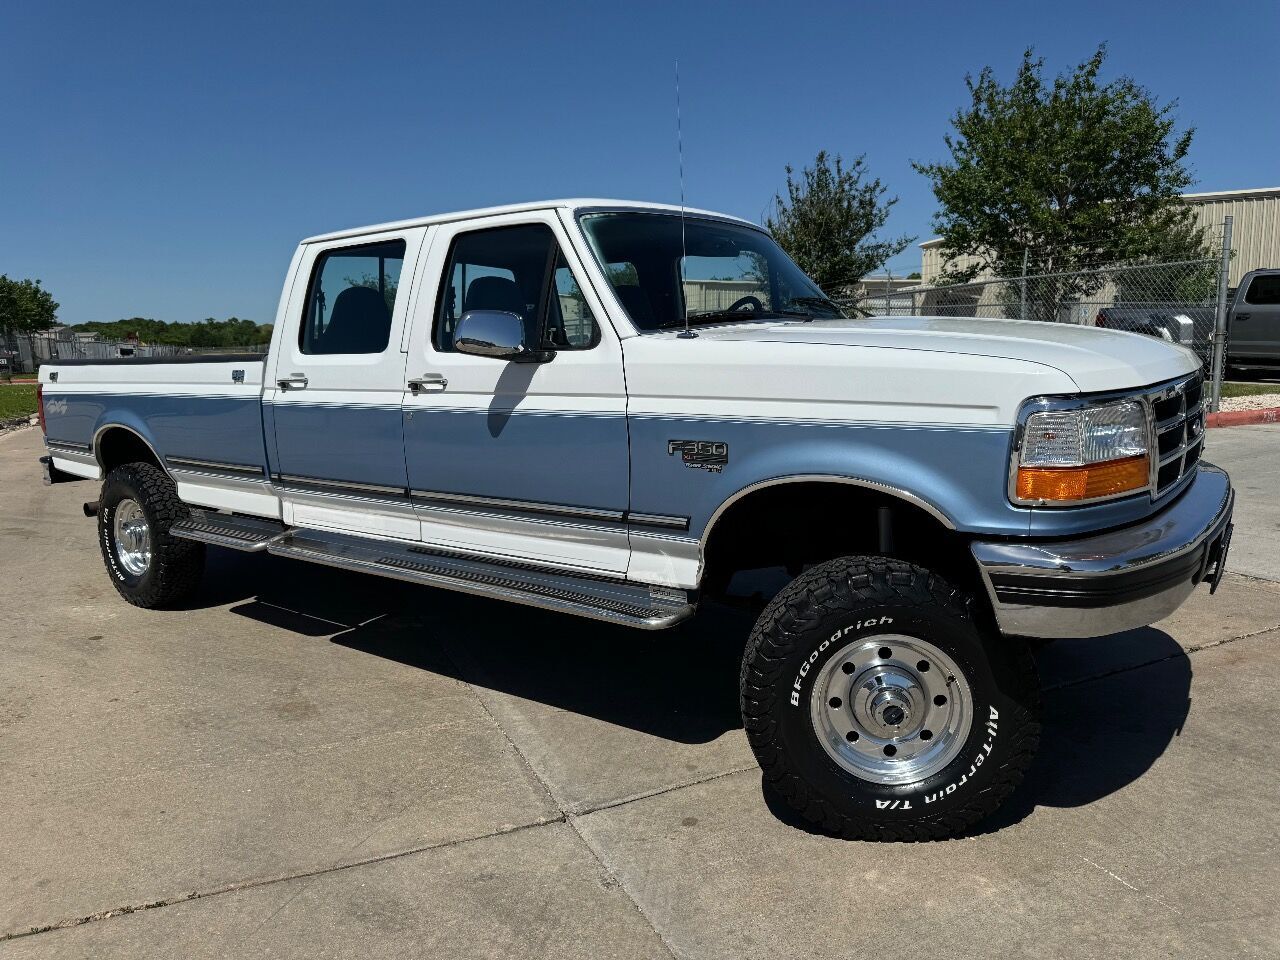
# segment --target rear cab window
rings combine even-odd
[[[318,255],[312,270],[302,324],[299,331],[299,348],[306,355],[377,354],[387,350],[406,249],[405,240],[394,240],[327,250]]]

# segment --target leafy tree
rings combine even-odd
[[[28,279],[16,280],[0,274],[0,332],[17,333],[32,333],[46,329],[56,324],[56,312],[59,305],[41,285],[41,281]]]
[[[839,155],[832,160],[825,151],[818,152],[813,168],[805,167],[797,179],[790,164],[786,168],[786,198],[774,195],[775,213],[765,222],[775,239],[805,273],[827,291],[858,280],[904,250],[915,238],[906,236],[885,240],[877,238],[898,198],[883,199],[886,189],[878,178],[869,178],[864,156],[858,156],[847,167]]]
[[[273,324],[257,324],[250,320],[233,317],[223,320],[208,318],[198,323],[165,322],[147,318],[135,317],[111,322],[88,322],[70,327],[73,331],[94,333],[106,340],[137,340],[144,343],[194,347],[238,347],[265,344],[270,340]]]
[[[943,258],[972,257],[964,268],[948,268],[945,279],[962,283],[988,270],[998,277],[1019,277],[1026,261],[1031,273],[1058,274],[1104,263],[1148,258],[1191,259],[1205,255],[1205,237],[1178,196],[1193,182],[1185,161],[1195,130],[1176,131],[1175,100],[1163,105],[1129,77],[1103,84],[1098,78],[1107,56],[1104,44],[1086,62],[1047,81],[1043,61],[1027,49],[1012,84],[1002,87],[989,66],[976,77],[965,77],[971,102],[952,117],[953,132],[944,139],[952,158],[946,163],[914,163],[915,169],[929,178],[941,209],[932,222],[943,242]],[[1101,286],[1103,277],[1097,274],[1038,284],[1047,311],[1063,300],[1084,296]]]

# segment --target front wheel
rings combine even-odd
[[[804,817],[831,833],[866,840],[923,840],[953,837],[995,810],[1020,782],[1039,741],[1039,688],[1033,662],[1023,643],[984,633],[970,617],[968,597],[922,567],[885,558],[849,557],[818,565],[793,581],[765,608],[747,644],[741,673],[741,703],[746,731],[767,783]]]
[[[103,558],[115,588],[125,600],[139,607],[150,608],[172,607],[189,598],[198,588],[203,570],[205,552],[203,544],[173,537],[169,531],[173,524],[188,517],[190,513],[178,497],[175,484],[163,471],[150,463],[131,463],[111,469],[104,483],[98,513],[98,536]]]

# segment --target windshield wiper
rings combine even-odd
[[[785,316],[781,313],[772,311],[759,312],[755,311],[740,311],[719,310],[691,314],[686,318],[689,325],[704,322],[745,321]],[[687,321],[683,319],[675,319],[659,324],[659,328],[666,328],[683,327]]]
[[[809,305],[821,308],[832,312],[830,316],[824,316],[807,311],[804,315],[813,318],[829,319],[842,318],[843,314],[838,304],[825,297],[808,296],[792,297],[787,304]],[[793,315],[797,311],[783,311]]]

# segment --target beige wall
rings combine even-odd
[[[1229,275],[1229,285],[1235,287],[1248,271],[1261,268],[1280,267],[1280,187],[1270,190],[1253,192],[1237,191],[1221,195],[1190,195],[1187,199],[1194,207],[1197,223],[1208,231],[1216,244],[1220,244],[1222,225],[1226,216],[1233,216],[1232,248],[1234,252]]]

